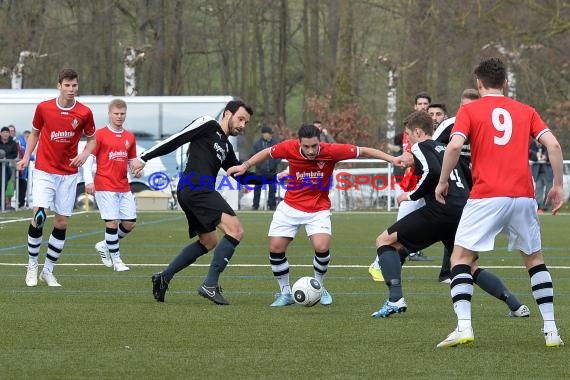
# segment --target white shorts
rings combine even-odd
[[[424,197],[420,199],[415,201],[404,201],[400,203],[398,210],[397,220],[401,219],[412,212],[424,206],[425,206],[425,202]]]
[[[78,174],[61,175],[48,173],[34,168],[33,174],[32,207],[42,207],[46,209],[50,209],[56,213],[63,216],[71,216],[73,211],[76,197],[77,180]]]
[[[134,195],[130,192],[95,191],[95,197],[102,219],[107,220],[130,220],[136,218],[136,207]]]
[[[288,205],[284,202],[280,202],[275,210],[271,224],[269,229],[268,236],[283,237],[287,237],[294,238],[296,235],[300,226],[304,225],[308,237],[318,233],[322,233],[332,235],[331,219],[330,218],[331,214],[330,210],[326,210],[310,213],[298,210]]]
[[[516,249],[528,255],[541,250],[541,242],[540,225],[536,210],[537,206],[535,199],[527,198],[494,197],[483,199],[469,199],[463,211],[456,235],[454,244],[476,252],[493,251],[496,235],[502,232],[507,236],[509,252]]]

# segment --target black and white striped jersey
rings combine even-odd
[[[442,121],[436,129],[432,136],[432,139],[447,145],[449,143],[450,135],[454,125],[455,121],[455,117],[451,117]],[[473,184],[471,176],[471,150],[470,145],[467,140],[465,145],[464,143],[461,151],[459,163],[467,177],[466,180],[470,190]]]
[[[426,203],[426,207],[444,208],[452,213],[461,212],[469,196],[469,188],[466,182],[466,176],[460,165],[457,165],[450,175],[448,193],[445,199],[446,203],[444,206],[435,199],[435,189],[439,181],[446,144],[429,139],[413,145],[411,151],[414,157],[416,175],[419,176],[416,189],[410,192],[410,199],[417,200],[423,197]]]

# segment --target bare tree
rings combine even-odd
[[[321,61],[322,64],[321,69],[323,71],[321,77],[323,83],[319,83],[319,87],[323,88],[325,92],[330,92],[334,91],[335,76],[340,29],[340,0],[326,0],[327,17],[326,28],[326,38],[323,47],[323,53]]]
[[[319,0],[304,0],[303,5],[303,14],[301,23],[303,32],[303,45],[304,77],[304,99],[318,95],[319,63],[320,63],[319,56],[319,24],[318,15]],[[303,108],[303,117],[306,121],[309,117],[307,108]]]
[[[245,14],[241,17],[242,25],[241,24],[242,29],[240,35],[240,41],[239,45],[241,49],[240,54],[241,58],[240,67],[240,74],[238,77],[240,83],[238,87],[242,96],[248,99],[250,98],[249,89],[251,64],[250,63],[250,40],[252,23],[250,21],[254,16],[252,15],[253,11],[253,7],[251,2],[247,1],[243,10]]]
[[[183,85],[184,81],[180,79],[183,77],[182,71],[183,67],[183,56],[185,47],[184,30],[184,0],[176,0],[168,2],[170,6],[166,17],[167,21],[165,26],[166,30],[166,37],[167,41],[165,49],[167,58],[166,59],[168,69],[164,74],[166,78],[166,85],[167,93],[171,95],[178,95],[182,93]]]
[[[352,4],[351,0],[340,0],[340,29],[338,57],[336,71],[334,100],[335,108],[338,109],[353,102],[353,90],[353,40],[353,19]]]
[[[258,65],[259,89],[259,96],[261,96],[261,101],[262,109],[261,113],[266,119],[270,114],[270,108],[269,104],[270,96],[268,85],[266,77],[267,74],[265,62],[266,58],[262,29],[262,24],[263,16],[266,9],[264,5],[268,3],[264,0],[258,0],[256,6],[254,25],[255,41]]]
[[[114,35],[118,30],[108,25],[112,25],[115,17],[115,8],[113,0],[100,0],[96,2],[91,2],[89,5],[93,10],[92,30],[93,34],[92,38],[96,46],[105,46],[108,48],[100,49],[93,49],[92,53],[95,60],[100,63],[95,66],[92,74],[96,79],[94,88],[97,93],[108,94],[113,94],[113,88],[119,87],[114,83],[114,70],[121,65],[115,59],[114,53],[118,47],[113,43]]]
[[[140,49],[130,46],[124,48],[124,94],[127,96],[136,96],[138,92],[137,86],[136,69],[137,65],[143,62],[145,58],[145,52],[149,47]]]
[[[7,67],[0,68],[0,75],[5,76],[11,76],[11,89],[23,89],[24,74],[24,70],[26,63],[29,59],[46,57],[48,54],[41,54],[36,52],[28,51],[21,51],[19,55],[19,59],[15,66],[11,69]]]
[[[218,23],[219,33],[217,42],[219,47],[219,53],[221,57],[221,84],[223,93],[230,93],[231,74],[230,49],[231,44],[227,26],[229,21],[227,19],[226,14],[226,5],[224,0],[216,0],[216,15]]]
[[[379,56],[378,58],[379,62],[383,65],[387,72],[387,103],[386,124],[387,128],[386,133],[386,137],[387,141],[393,141],[395,135],[396,123],[397,99],[397,87],[399,72],[398,68],[387,56]]]
[[[278,57],[276,70],[277,74],[276,82],[275,107],[275,112],[276,118],[286,124],[286,118],[285,105],[286,99],[285,95],[286,85],[286,69],[288,61],[288,20],[289,16],[287,0],[280,0],[279,14],[278,23],[279,27],[278,38]]]
[[[490,42],[482,47],[481,50],[483,51],[493,47],[503,56],[507,59],[507,63],[509,67],[507,71],[508,93],[507,93],[510,98],[516,99],[517,93],[517,78],[516,71],[520,68],[522,60],[521,55],[524,50],[529,49],[537,49],[543,47],[539,44],[527,46],[529,45],[522,44],[517,47],[510,49],[506,48],[504,44],[500,42]]]
[[[153,47],[152,54],[152,65],[150,65],[150,73],[148,93],[152,95],[165,95],[165,81],[164,68],[167,67],[166,44],[166,21],[165,16],[167,13],[168,0],[148,0],[146,10],[150,22],[147,30],[150,35],[150,41]]]
[[[406,73],[401,75],[399,79],[403,81],[401,89],[403,97],[402,101],[406,104],[410,104],[410,98],[416,93],[423,90],[429,90],[428,81],[428,69],[429,59],[434,40],[431,35],[432,25],[431,14],[429,11],[431,4],[431,0],[419,0],[409,2],[405,12],[404,21],[406,25],[402,43],[402,62],[411,62],[419,60],[419,64],[413,66]],[[401,108],[406,112],[410,109],[406,107]]]
[[[255,116],[272,125],[298,124],[316,114],[306,106],[306,99],[312,95],[322,99],[325,94],[333,94],[330,112],[341,112],[358,100],[361,112],[371,120],[370,126],[381,139],[392,135],[393,123],[409,111],[415,93],[425,89],[438,100],[450,102],[449,96],[473,84],[472,68],[483,55],[497,55],[504,59],[510,70],[510,94],[534,106],[541,113],[557,104],[567,104],[569,84],[568,53],[570,48],[567,0],[490,0],[468,1],[428,0],[308,0],[298,1],[276,0],[99,0],[88,2],[84,0],[0,0],[1,86],[6,87],[53,87],[55,74],[63,67],[74,67],[80,72],[82,93],[97,94],[122,91],[124,69],[128,78],[131,94],[229,94],[246,97],[256,108]],[[14,76],[16,83],[11,83],[14,61],[22,50],[49,53],[44,59],[24,59],[23,77]],[[357,69],[356,57],[375,57],[368,60],[377,66],[378,72]],[[125,55],[125,46],[140,50],[147,45],[153,49]],[[390,57],[392,66],[383,67],[377,56]],[[480,48],[491,43],[485,51]]]

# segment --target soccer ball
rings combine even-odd
[[[320,283],[315,278],[311,277],[303,277],[296,281],[292,288],[293,298],[296,303],[304,306],[309,307],[314,305],[320,301],[322,293],[322,287]]]

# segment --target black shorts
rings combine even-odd
[[[221,221],[222,213],[225,213],[234,216],[236,215],[233,209],[217,191],[200,191],[192,190],[187,187],[183,187],[177,194],[179,203],[187,218],[188,224],[189,237],[192,238],[199,234],[208,233],[214,231]]]
[[[440,209],[424,206],[399,220],[387,229],[390,234],[397,232],[398,241],[411,252],[416,252],[432,245],[437,242],[441,241],[445,247],[452,251],[456,232],[461,215],[461,209],[452,214],[440,211]]]

